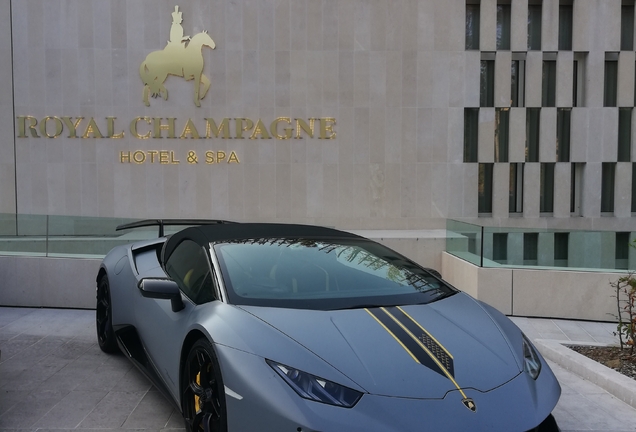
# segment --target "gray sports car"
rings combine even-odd
[[[160,225],[160,238],[114,248],[104,259],[97,277],[97,333],[101,349],[107,352],[123,351],[181,411],[188,431],[330,432],[489,431],[559,431],[551,413],[560,396],[560,386],[546,362],[517,327],[497,310],[449,286],[435,270],[427,269],[377,243],[354,234],[316,226],[211,221],[163,236],[163,224],[193,224],[201,221],[142,221],[121,228]]]

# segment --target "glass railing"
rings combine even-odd
[[[488,227],[447,219],[446,251],[451,254],[481,267],[508,267],[555,268],[589,271],[617,271],[631,269],[636,269],[636,248],[632,247],[636,238],[636,232],[595,231]]]
[[[116,226],[134,221],[135,219],[70,216],[27,215],[19,214],[0,214],[0,255],[16,255],[87,258],[97,258],[105,256],[107,252],[115,246],[128,243],[132,241],[156,237],[158,229],[150,227],[145,229],[135,230],[116,231]]]

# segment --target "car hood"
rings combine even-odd
[[[468,295],[460,293],[429,304],[396,307],[322,311],[245,306],[241,308],[280,331],[348,377],[371,394],[411,398],[443,398],[449,391],[472,388],[481,391],[488,391],[509,381],[521,372],[520,363],[499,327],[481,305]],[[294,359],[281,358],[274,359],[303,370],[303,364],[294,364]]]

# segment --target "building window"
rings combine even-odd
[[[538,261],[538,233],[524,233],[523,240],[523,253],[524,265],[537,265]]]
[[[493,233],[493,260],[503,264],[507,264],[507,253],[508,233]]]
[[[630,232],[615,232],[615,269],[628,269],[630,236]]]
[[[609,213],[614,211],[614,200],[615,178],[615,163],[602,163],[602,173],[601,196],[601,213]]]
[[[622,5],[621,10],[621,45],[620,49],[624,51],[632,51],[634,47],[634,13],[635,9],[633,4],[629,5]]]
[[[497,108],[495,112],[495,147],[494,145],[495,153],[494,158],[495,162],[508,162],[509,144],[509,108]]]
[[[604,107],[617,107],[617,95],[618,53],[606,53],[605,60],[604,90]]]
[[[478,162],[478,136],[479,114],[479,108],[464,108],[464,162]]]
[[[576,216],[580,215],[581,205],[581,195],[582,187],[581,189],[583,174],[583,164],[579,163],[575,163],[571,165],[571,174],[570,197],[570,211],[572,215]]]
[[[540,123],[540,108],[528,108],[526,111],[526,144],[525,153],[526,162],[539,162],[539,145]]]
[[[479,164],[478,195],[478,213],[492,213],[493,169],[493,164],[489,163],[485,163],[483,164]]]
[[[559,31],[558,50],[572,50],[572,38],[573,16],[573,8],[571,4],[561,4],[559,7]]]
[[[569,233],[554,233],[554,266],[567,267],[568,265],[568,253]]]
[[[573,85],[573,95],[572,99],[573,103],[572,107],[580,107],[584,106],[584,99],[585,69],[587,53],[581,52],[574,53],[573,72],[573,77],[572,81]]]
[[[631,138],[632,130],[631,126],[632,122],[632,115],[633,107],[627,107],[625,108],[619,108],[618,129],[618,162],[629,162],[631,159]]]
[[[497,13],[496,46],[497,50],[510,50],[511,26],[511,4],[497,4]]]
[[[466,50],[479,50],[480,40],[480,4],[469,4],[467,1],[466,8],[466,29],[465,27],[466,35],[465,44]]]
[[[556,91],[556,53],[544,53],[542,84],[542,106],[549,107],[555,107]]]
[[[571,108],[557,108],[557,126],[556,149],[557,162],[570,162],[570,135],[571,113]]]
[[[510,163],[509,190],[509,213],[523,213],[523,171],[524,165],[521,163]]]
[[[540,212],[545,213],[549,213],[553,212],[554,206],[554,181],[555,163],[542,163],[540,173]]]
[[[523,107],[525,104],[525,63],[526,53],[512,53],[511,76],[511,107]]]
[[[542,8],[541,4],[530,4],[528,7],[528,38],[527,40],[528,50],[541,50],[541,31]]]
[[[495,64],[495,53],[489,53],[485,52],[481,54],[480,83],[480,107],[494,107],[494,86]]]

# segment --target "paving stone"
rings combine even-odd
[[[69,393],[36,422],[33,426],[39,428],[75,428],[84,420],[101,400],[106,396],[107,392],[101,392],[73,391]]]

